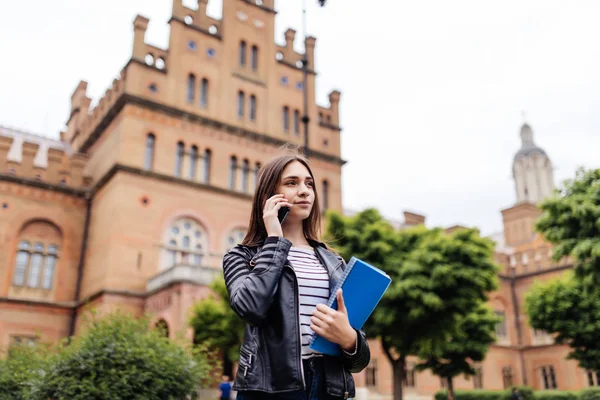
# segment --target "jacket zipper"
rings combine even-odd
[[[307,391],[306,390],[306,384],[304,374],[303,364],[302,357],[302,341],[301,328],[299,314],[299,288],[298,281],[297,277],[293,268],[288,266],[291,270],[294,276],[295,285],[296,289],[295,297],[296,311],[296,315],[298,330],[298,342],[299,344],[298,349],[299,353],[301,378],[302,378],[303,390]]]
[[[346,374],[344,366],[342,365],[343,378],[344,382],[344,399],[348,399],[349,395],[349,393],[347,389]]]

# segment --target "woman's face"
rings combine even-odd
[[[276,194],[283,194],[289,203],[293,204],[287,217],[285,222],[294,220],[301,221],[309,217],[312,210],[315,197],[314,186],[313,180],[308,170],[303,164],[298,161],[293,161],[287,165],[283,172],[278,186],[276,190]]]

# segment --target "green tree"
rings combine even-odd
[[[530,323],[533,328],[542,330],[556,335],[555,339],[557,343],[569,345],[572,349],[568,357],[577,361],[582,368],[593,371],[600,371],[600,313],[600,291],[586,288],[582,281],[569,272],[560,278],[543,283],[536,282],[526,296],[526,308]]]
[[[430,369],[432,373],[446,380],[449,398],[454,398],[453,378],[460,375],[473,376],[476,372],[472,363],[483,361],[491,344],[495,342],[495,327],[500,320],[489,307],[481,303],[476,309],[467,314],[458,316],[454,331],[448,337],[446,342],[438,343],[432,346],[422,345],[419,355],[423,362],[417,365],[418,370]]]
[[[548,241],[555,245],[553,252],[553,258],[557,260],[570,255],[575,261],[575,271],[579,279],[583,280],[588,285],[597,285],[600,281],[600,169],[586,171],[581,169],[577,171],[575,179],[565,181],[557,195],[543,202],[540,207],[543,212],[536,226],[537,230],[543,234]]]
[[[223,365],[224,373],[231,376],[233,362],[237,361],[239,357],[239,348],[242,342],[244,332],[245,322],[235,314],[231,307],[228,292],[223,278],[219,277],[212,282],[211,288],[216,296],[206,298],[200,301],[193,306],[190,320],[190,325],[194,328],[195,342],[204,344],[219,351],[223,357]]]
[[[162,332],[150,328],[148,318],[137,319],[118,312],[101,318],[92,318],[86,324],[84,333],[76,337],[55,356],[51,357],[45,373],[39,385],[30,398],[38,400],[53,399],[57,400],[154,399],[158,400],[186,398],[194,393],[201,383],[207,383],[212,366],[205,353],[194,349],[182,341],[171,340],[165,337]]]
[[[402,400],[402,383],[406,375],[406,358],[411,355],[423,355],[421,350],[425,345],[432,349],[442,349],[460,317],[476,309],[487,297],[487,293],[497,287],[497,267],[493,261],[493,241],[482,238],[475,229],[460,229],[448,235],[442,229],[428,229],[422,226],[396,232],[375,209],[368,209],[352,217],[344,217],[332,212],[328,214],[328,221],[326,239],[346,259],[355,256],[384,270],[392,279],[392,284],[364,328],[369,337],[379,337],[383,350],[393,367],[394,385],[394,400]]]

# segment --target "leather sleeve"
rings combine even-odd
[[[250,262],[243,252],[232,250],[226,254],[223,261],[223,270],[225,281],[230,298],[231,306],[235,313],[247,322],[256,326],[263,322],[272,303],[279,284],[280,279],[291,245],[290,241],[282,237],[268,237],[260,251],[252,258],[255,266],[250,267]]]
[[[369,345],[367,341],[365,333],[363,329],[357,331],[357,349],[355,353],[351,354],[346,352],[342,352],[342,356],[344,360],[344,364],[347,369],[352,373],[356,373],[360,372],[367,367],[370,361],[370,352]]]

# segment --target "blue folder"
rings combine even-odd
[[[330,297],[326,305],[337,310],[337,289],[342,288],[344,301],[348,314],[350,325],[357,330],[362,328],[366,321],[372,313],[384,294],[391,282],[391,278],[383,271],[355,257],[352,257],[342,275]],[[310,344],[311,349],[327,355],[338,356],[342,354],[341,347],[337,344],[331,342],[316,334],[313,334]]]

